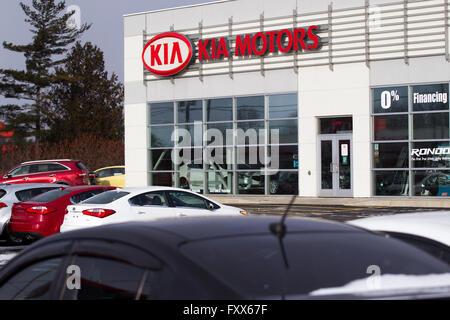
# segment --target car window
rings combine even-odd
[[[29,174],[30,172],[30,165],[23,165],[25,166],[21,166],[12,170],[9,174],[12,177]]]
[[[168,205],[167,198],[166,200],[165,192],[161,191],[157,191],[153,192],[150,192],[141,194],[130,199],[129,201],[131,205],[136,206],[162,206],[167,207]]]
[[[180,250],[184,256],[211,273],[223,282],[250,299],[256,298],[279,297],[284,292],[288,295],[306,295],[319,289],[345,286],[355,280],[367,279],[371,275],[368,271],[369,266],[378,266],[381,275],[424,275],[449,273],[450,267],[425,252],[398,240],[391,239],[365,232],[338,232],[334,233],[316,232],[318,233],[286,234],[282,242],[273,235],[248,235],[244,237],[235,237],[219,238],[189,242],[181,246]]]
[[[86,256],[80,256],[76,258],[75,263],[80,269],[81,277],[81,289],[65,290],[63,300],[111,300],[115,299],[126,300],[134,300],[137,298],[145,299],[145,296],[137,296],[145,273],[145,269],[139,268],[125,263],[112,260],[95,257]]]
[[[58,272],[59,267],[62,262],[62,258],[52,258],[54,259],[45,260],[34,264],[24,269],[15,275],[0,287],[0,300],[42,300],[51,298],[50,295],[50,291],[53,287],[55,278]]]
[[[426,238],[414,235],[407,234],[401,233],[396,233],[388,232],[389,235],[395,238],[399,239],[419,248],[444,261],[450,264],[450,247],[447,246],[439,242]]]
[[[76,165],[78,169],[88,172],[89,171],[87,167],[81,162],[77,162]]]
[[[1,189],[0,190],[0,199],[5,195],[6,195],[7,192],[5,190]]]
[[[207,204],[206,200],[201,197],[198,196],[190,193],[179,191],[169,191],[169,194],[173,202],[176,207],[189,207],[194,208],[207,209]]]
[[[129,192],[112,190],[100,194],[89,199],[85,201],[83,201],[83,204],[107,204],[117,200],[129,194]]]
[[[125,174],[125,168],[114,168],[113,171],[114,176],[123,175]]]
[[[38,195],[30,200],[31,200],[34,202],[48,202],[53,201],[66,195],[70,194],[71,192],[66,190],[56,189],[57,190],[52,190]]]
[[[72,203],[76,204],[86,200],[92,197],[107,191],[109,191],[109,189],[97,189],[95,190],[91,190],[83,192],[82,192],[71,197],[71,199]]]
[[[29,189],[18,191],[15,194],[17,198],[20,202],[27,201],[32,198],[45,192],[58,188],[60,187],[44,187],[40,188],[37,188]]]
[[[105,170],[101,170],[97,172],[96,176],[99,178],[104,178],[108,177],[113,176],[113,169],[103,169]]]

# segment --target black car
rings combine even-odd
[[[35,243],[11,261],[0,271],[0,300],[17,299],[155,299],[181,300],[289,299],[318,298],[310,293],[322,288],[341,287],[357,279],[367,279],[370,267],[377,266],[384,275],[421,275],[450,273],[450,267],[426,253],[401,241],[388,238],[348,225],[309,219],[289,218],[282,225],[278,216],[256,217],[228,217],[171,219],[147,222],[116,224],[59,234]]]

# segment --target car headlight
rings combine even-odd
[[[248,212],[244,210],[242,210],[241,209],[240,214],[247,216],[248,214]]]

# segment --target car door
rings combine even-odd
[[[125,168],[112,168],[112,175],[113,176],[109,177],[110,184],[111,186],[122,187],[122,188],[125,187]]]
[[[146,192],[129,199],[133,220],[149,220],[161,218],[172,217],[177,217],[177,212],[176,208],[170,206],[166,193],[163,191],[153,191],[151,192]]]
[[[189,192],[180,191],[169,191],[167,192],[178,216],[189,216],[206,215],[210,215],[213,213],[209,209],[210,202],[202,197],[201,197]]]

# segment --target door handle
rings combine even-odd
[[[183,213],[179,213],[178,215],[179,217],[183,217],[187,216],[187,215]]]
[[[24,177],[26,178],[22,178],[22,180],[29,180],[29,177]]]
[[[56,175],[55,174],[51,174],[51,175],[48,176],[50,177],[55,177]]]

